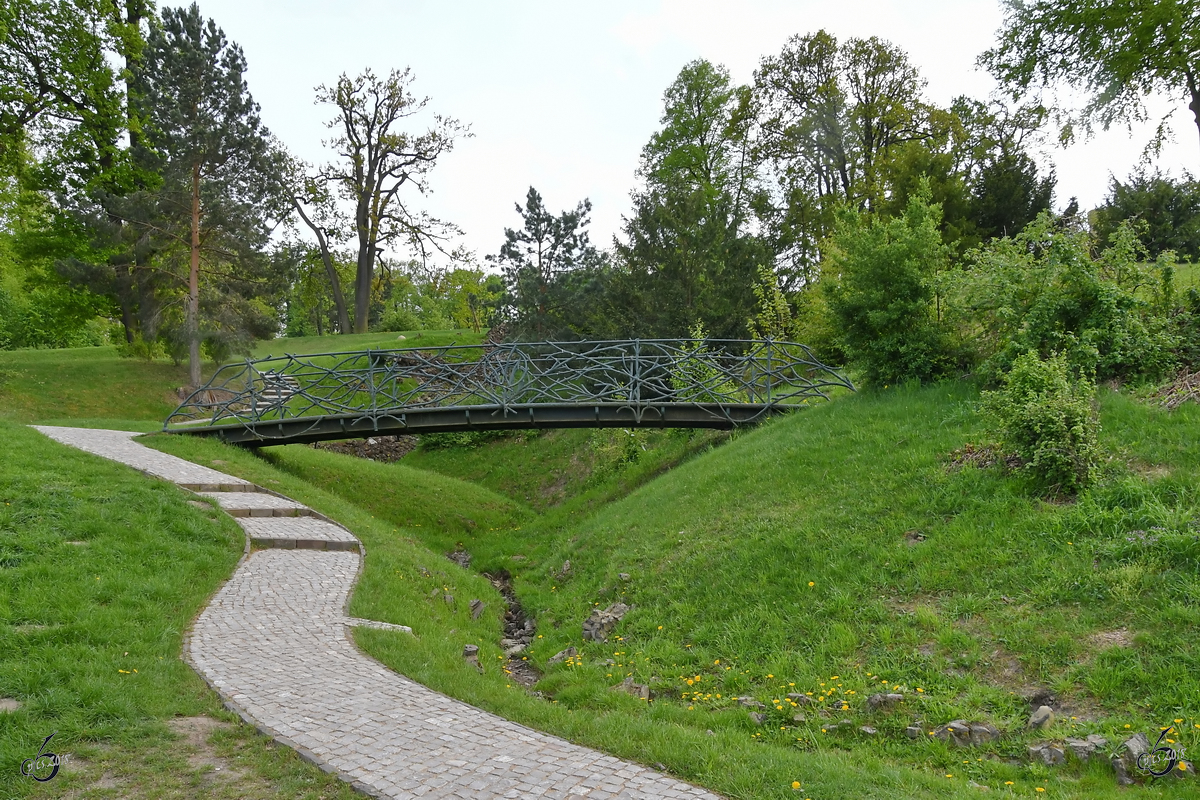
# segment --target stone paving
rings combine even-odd
[[[390,798],[575,798],[699,798],[719,800],[715,794],[634,763],[624,761],[521,726],[425,688],[360,653],[348,636],[349,627],[361,625],[411,633],[406,627],[346,617],[345,609],[362,561],[360,552],[271,549],[251,552],[199,616],[184,647],[191,664],[245,719],[368,795]],[[136,444],[128,433],[62,428],[38,428],[51,437],[177,483],[228,485],[246,493],[246,483]],[[310,526],[321,520],[301,516],[238,519],[243,526],[263,525],[280,534],[280,525]],[[266,510],[296,512],[295,506],[265,506]],[[295,538],[312,537],[311,531],[295,533]],[[204,492],[219,501],[219,492]]]

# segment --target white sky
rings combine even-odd
[[[313,105],[314,87],[369,67],[382,75],[392,68],[412,67],[415,94],[432,98],[428,109],[469,123],[475,138],[461,142],[432,173],[433,195],[414,204],[458,224],[465,232],[464,243],[481,257],[499,251],[504,229],[520,222],[513,207],[533,184],[555,214],[587,197],[593,202],[592,241],[607,248],[628,210],[641,148],[659,126],[662,93],[688,61],[702,57],[729,67],[735,82],[748,83],[762,56],[779,52],[789,36],[824,28],[839,38],[876,35],[904,48],[928,82],[927,98],[943,106],[959,93],[985,99],[995,84],[974,65],[977,55],[991,45],[1001,20],[1000,0],[816,0],[715,2],[710,0],[576,2],[412,0],[201,0],[200,9],[243,47],[249,64],[248,82],[267,126],[296,154],[315,163],[329,158],[322,144],[331,109]],[[1137,162],[1153,125],[1128,133],[1124,128],[1101,134],[1091,141],[1045,152],[1059,174],[1055,203],[1060,209],[1075,195],[1085,209],[1101,202],[1111,173],[1123,179]],[[1176,140],[1156,162],[1165,170],[1200,172],[1200,140],[1185,105],[1179,102],[1171,121]]]

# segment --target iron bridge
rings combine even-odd
[[[221,367],[207,384],[192,392],[164,423],[165,432],[217,437],[227,442],[252,447],[382,435],[542,428],[601,427],[671,427],[727,429],[760,421],[770,414],[795,410],[817,400],[828,400],[832,391],[855,389],[841,373],[819,361],[805,344],[771,340],[708,340],[635,340],[483,344],[267,357]]]

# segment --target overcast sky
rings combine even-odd
[[[904,48],[927,80],[927,99],[944,105],[959,93],[985,99],[995,84],[974,66],[977,55],[991,45],[1001,20],[1000,0],[817,0],[713,2],[706,0],[661,0],[657,2],[469,2],[409,0],[200,0],[200,8],[242,46],[249,64],[248,81],[266,124],[296,154],[315,163],[329,158],[322,144],[332,109],[313,105],[314,87],[369,67],[379,73],[410,66],[415,76],[414,93],[431,98],[429,109],[469,124],[475,137],[459,144],[432,173],[433,194],[424,201],[424,208],[463,227],[466,245],[481,257],[500,249],[504,228],[520,223],[512,206],[534,185],[555,213],[587,197],[593,202],[592,240],[607,248],[628,210],[641,148],[660,124],[662,93],[687,62],[700,57],[727,66],[736,82],[747,83],[763,55],[778,53],[791,35],[825,29],[839,38],[876,35]],[[1111,173],[1123,179],[1136,164],[1153,125],[1133,131],[1114,130],[1067,149],[1049,148],[1043,155],[1058,171],[1057,207],[1076,195],[1086,209],[1103,199]],[[1157,163],[1176,174],[1186,167],[1200,173],[1200,139],[1182,102],[1171,118],[1176,139]],[[1154,110],[1165,114],[1172,106],[1160,101]]]

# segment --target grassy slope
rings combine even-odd
[[[536,662],[579,642],[578,625],[594,605],[619,597],[637,606],[621,625],[622,641],[583,647],[583,667],[554,666],[539,687],[597,727],[596,743],[644,760],[655,760],[739,797],[783,796],[792,775],[823,797],[903,796],[896,783],[916,779],[895,763],[941,777],[948,792],[970,780],[999,787],[1008,779],[1027,793],[1039,784],[1062,796],[1099,796],[1116,791],[1105,767],[1050,772],[1001,760],[1022,755],[1027,706],[1017,693],[1037,688],[1053,689],[1075,713],[1055,734],[1120,733],[1182,718],[1190,731],[1200,706],[1195,517],[1200,411],[1189,407],[1169,415],[1115,394],[1102,397],[1106,447],[1116,455],[1099,487],[1076,504],[1053,504],[1027,500],[1017,479],[991,471],[945,469],[945,454],[982,436],[967,391],[941,387],[858,397],[771,423],[654,481],[590,516],[551,514],[525,521],[519,531],[409,529],[440,551],[462,539],[480,566],[506,565],[516,571],[522,604],[538,613],[540,639],[531,650]],[[408,484],[412,470],[284,449],[274,460],[370,507],[378,517],[403,525],[412,515],[405,494],[385,487]],[[753,694],[768,704],[797,689],[845,700],[847,717],[880,729],[873,740],[821,733],[822,716],[796,726],[786,705],[760,730],[732,706],[731,695]],[[442,674],[402,647],[365,638],[372,653],[416,678],[522,720],[531,713],[506,696],[492,697],[455,672]],[[993,720],[1010,736],[968,759],[934,741],[908,742],[901,729],[917,719],[934,724],[958,717]],[[653,684],[664,699],[645,711],[606,691],[623,673]],[[911,697],[894,715],[868,715],[862,701],[885,680]],[[648,731],[635,746],[609,742],[607,718],[619,709]],[[363,597],[394,590],[369,559]],[[569,558],[574,576],[564,581],[552,574]],[[820,781],[817,764],[838,769],[836,780]],[[1143,545],[1135,532],[1156,529],[1157,540]],[[1112,647],[1096,634],[1123,630]],[[543,722],[554,730],[576,729],[556,718]],[[927,537],[915,546],[904,535],[911,530]],[[447,643],[444,662],[453,667],[454,643]],[[869,763],[870,778],[848,766]]]
[[[819,797],[954,797],[956,789],[929,775],[889,764],[865,753],[848,758],[832,753],[763,748],[748,736],[748,725],[723,724],[712,737],[696,727],[683,709],[664,702],[648,709],[632,698],[599,689],[591,707],[578,707],[536,699],[511,682],[501,668],[501,599],[489,583],[440,556],[461,540],[484,552],[486,541],[497,551],[528,544],[529,513],[504,497],[457,480],[397,465],[385,465],[295,446],[266,451],[265,458],[208,440],[155,436],[144,442],[205,465],[219,459],[222,470],[251,479],[303,501],[349,526],[368,547],[366,567],[352,601],[351,614],[413,626],[418,640],[380,631],[358,630],[355,637],[367,652],[417,681],[511,719],[644,763],[664,763],[675,773],[740,798],[796,797],[789,784],[799,776]],[[477,643],[486,672],[481,678],[460,656],[464,643]],[[472,622],[466,603],[477,597],[487,602],[487,612]],[[306,478],[321,481],[343,497],[313,485]],[[477,521],[476,527],[463,526],[462,515]],[[457,599],[450,607],[441,598],[447,592]]]
[[[0,796],[50,796],[91,788],[107,774],[110,790],[93,796],[154,797],[351,797],[350,790],[247,728],[238,728],[227,738],[228,756],[253,774],[235,782],[212,782],[174,743],[163,722],[177,715],[205,715],[228,719],[217,698],[179,658],[182,632],[241,556],[243,535],[230,518],[187,505],[185,493],[166,483],[146,479],[130,469],[53,442],[31,430],[0,419],[0,695],[24,703],[16,713],[0,713]],[[40,742],[54,732],[53,751],[73,758],[55,780],[41,785],[19,775],[19,761],[34,755]]]

